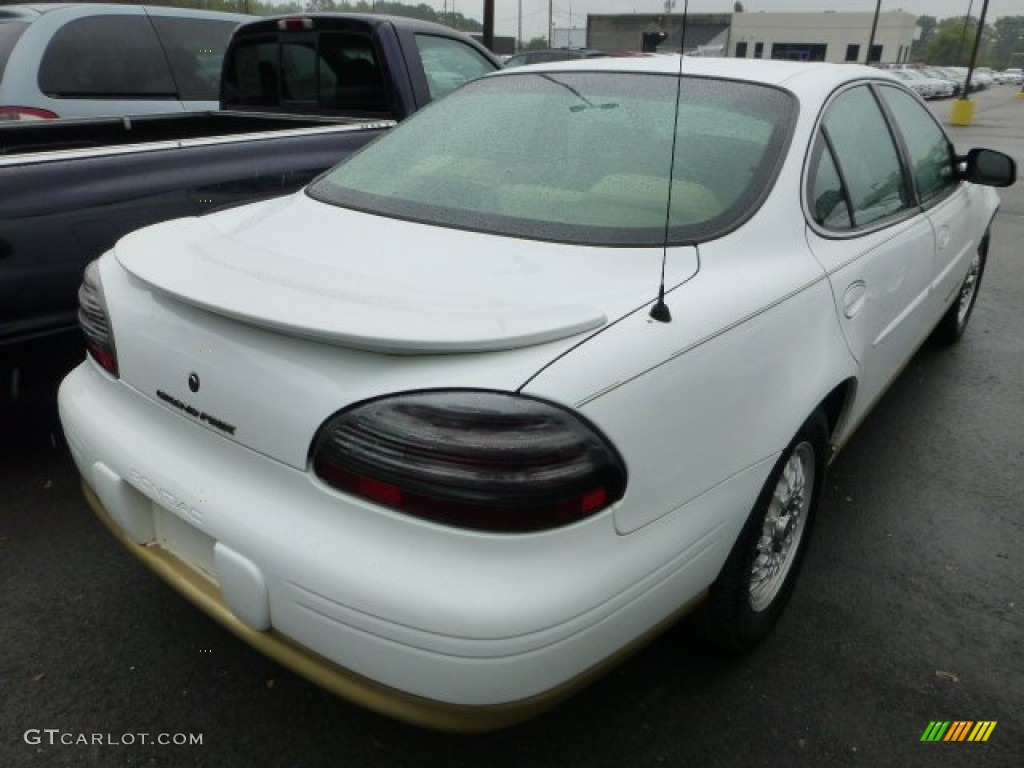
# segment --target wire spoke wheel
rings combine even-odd
[[[961,331],[966,325],[976,294],[981,271],[981,254],[975,254],[973,258],[959,295],[957,307],[957,326]]]
[[[987,232],[972,257],[956,298],[936,326],[935,337],[941,342],[948,344],[955,343],[961,339],[965,332],[976,304],[982,279],[984,274],[987,255],[989,237]]]
[[[815,479],[814,447],[806,440],[795,447],[784,466],[763,520],[761,535],[756,544],[756,551],[750,574],[749,593],[751,608],[755,611],[762,611],[773,602],[791,569],[804,535]]]
[[[829,425],[824,413],[818,408],[806,421],[783,451],[765,482],[734,545],[698,614],[707,638],[719,647],[738,652],[748,650],[766,638],[781,615],[792,593],[809,540],[824,481]]]

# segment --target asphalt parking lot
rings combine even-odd
[[[73,464],[53,430],[52,388],[41,382],[32,399],[0,417],[0,766],[426,766],[551,766],[583,768],[653,766],[1024,766],[1024,289],[1024,182],[1003,192],[988,267],[970,329],[958,347],[924,346],[833,465],[812,546],[792,602],[773,636],[755,652],[739,659],[719,656],[696,641],[685,626],[675,628],[586,690],[538,719],[495,735],[455,736],[427,732],[384,719],[329,695],[254,652],[192,607],[122,550],[93,517],[81,496]],[[950,130],[960,151],[984,145],[1011,153],[1024,170],[1024,103],[1009,86],[978,94],[974,125]],[[926,743],[920,737],[933,721],[996,721],[986,743]],[[949,101],[932,105],[941,118],[949,117]],[[53,356],[73,360],[76,350],[53,349]]]

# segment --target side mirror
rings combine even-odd
[[[1016,181],[1016,163],[1009,155],[993,150],[976,148],[970,150],[964,159],[966,164],[961,178],[972,183],[996,187],[1008,187]]]

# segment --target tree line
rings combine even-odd
[[[915,41],[911,51],[911,60],[942,66],[965,66],[969,64],[977,35],[979,19],[975,17],[955,17],[939,20],[932,16],[921,16],[916,21],[921,30],[920,40]],[[1009,67],[1024,67],[1024,16],[1001,16],[992,24],[986,24],[982,31],[977,62],[978,66],[987,66],[1000,70]]]

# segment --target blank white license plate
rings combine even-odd
[[[216,583],[214,563],[214,548],[215,540],[198,529],[183,521],[173,514],[154,503],[153,508],[155,536],[156,545],[167,551],[211,580]]]

